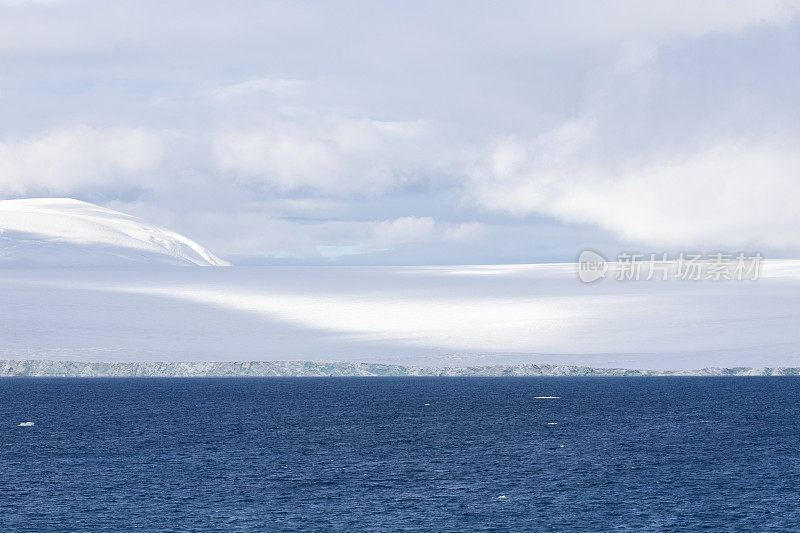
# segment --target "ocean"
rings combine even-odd
[[[800,530],[800,377],[712,378],[548,378],[117,378],[101,379],[9,378],[0,380],[0,531],[551,531]]]

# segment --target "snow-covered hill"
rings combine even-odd
[[[163,264],[221,266],[227,264],[193,241],[181,235],[147,223],[136,217],[70,198],[37,198],[0,201],[0,266],[33,267],[113,266],[131,264]]]

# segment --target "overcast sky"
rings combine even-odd
[[[759,250],[772,257],[800,254],[800,2],[771,1],[569,2],[341,2],[0,0],[0,197],[70,196],[130,213],[185,234],[235,263],[435,264],[570,261],[587,245],[613,256],[620,251]]]

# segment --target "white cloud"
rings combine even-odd
[[[48,5],[66,2],[68,0],[0,0],[0,6],[4,5],[11,6],[29,6],[44,5]]]
[[[370,244],[379,245],[385,245],[410,242],[424,242],[432,239],[435,227],[435,220],[430,217],[418,217],[409,216],[398,218],[394,220],[380,221],[372,225],[372,234],[370,240]]]
[[[443,240],[448,241],[456,241],[467,242],[476,240],[485,236],[487,232],[487,228],[486,224],[475,222],[468,222],[464,223],[454,224],[443,229],[442,236]]]
[[[267,94],[280,97],[295,94],[307,84],[303,80],[283,79],[259,78],[232,84],[217,86],[204,91],[206,95],[212,98],[222,100],[228,100],[262,94]]]
[[[800,5],[790,0],[674,0],[669,2],[613,1],[533,2],[475,5],[466,10],[458,1],[408,6],[385,2],[381,9],[366,10],[358,3],[319,4],[314,6],[285,2],[228,2],[222,10],[217,3],[202,0],[166,2],[151,0],[104,2],[69,2],[62,0],[0,0],[0,4],[15,7],[56,5],[52,12],[22,9],[0,21],[0,49],[39,53],[96,52],[120,47],[183,50],[239,49],[241,56],[265,49],[291,55],[298,42],[313,47],[321,43],[333,55],[349,53],[354,58],[372,51],[386,52],[386,42],[393,43],[412,27],[418,30],[420,37],[442,46],[452,46],[455,39],[442,32],[442,22],[446,20],[453,36],[481,34],[481,38],[456,46],[476,51],[508,44],[546,46],[552,49],[604,45],[628,39],[646,38],[697,37],[713,32],[737,32],[756,25],[784,24],[796,14]],[[369,40],[355,54],[352,43],[359,38]],[[307,59],[301,45],[297,60]],[[485,32],[486,23],[500,31]],[[431,36],[435,31],[442,35],[441,40]],[[437,50],[420,49],[436,55]]]
[[[754,25],[787,23],[800,9],[798,3],[791,0],[709,0],[701,2],[690,0],[680,0],[668,2],[641,2],[634,0],[624,0],[607,3],[602,3],[585,0],[580,7],[562,4],[564,12],[570,9],[583,14],[575,18],[596,28],[590,31],[624,38],[644,37],[662,39],[675,35],[698,37],[711,32],[737,32]],[[604,20],[605,24],[596,24],[596,20]],[[576,29],[582,22],[575,22]]]
[[[224,214],[215,213],[191,214],[176,218],[168,213],[153,212],[145,205],[115,202],[110,207],[165,224],[178,231],[194,228],[199,235],[209,235],[203,244],[220,255],[261,255],[272,258],[289,258],[310,259],[322,257],[328,258],[390,251],[401,245],[423,245],[431,243],[463,243],[483,238],[488,230],[484,224],[475,222],[456,223],[437,221],[431,217],[406,216],[382,220],[295,220],[277,215],[270,216],[261,211],[243,208],[234,213]]]
[[[551,216],[563,222],[590,225],[611,231],[621,241],[645,247],[658,246],[703,249],[753,247],[800,250],[800,237],[796,230],[800,217],[792,206],[800,202],[800,156],[796,155],[797,132],[777,136],[762,116],[746,131],[730,122],[730,117],[741,120],[737,112],[742,93],[716,116],[712,98],[705,106],[689,107],[683,102],[681,93],[671,94],[668,89],[686,81],[671,79],[666,76],[657,47],[628,43],[619,47],[617,57],[609,66],[596,68],[588,78],[580,113],[551,130],[532,138],[509,135],[499,137],[472,168],[468,194],[482,207],[519,216],[533,214]],[[696,90],[688,96],[701,99],[708,96]],[[671,110],[672,116],[659,116],[662,107]],[[776,13],[784,5],[775,2]]]
[[[694,152],[667,156],[650,154],[645,157],[606,167],[582,163],[583,129],[578,133],[561,130],[527,145],[513,140],[502,140],[494,150],[489,165],[475,175],[472,192],[479,203],[488,208],[519,214],[539,213],[556,217],[566,222],[595,225],[611,231],[627,242],[671,246],[767,246],[800,248],[800,236],[797,232],[800,212],[792,206],[800,204],[800,158],[793,147],[796,140],[729,141],[698,147]]]
[[[298,116],[292,122],[284,118],[257,130],[220,133],[214,137],[213,150],[218,167],[241,181],[259,183],[279,191],[305,190],[320,193],[338,195],[366,195],[386,193],[400,185],[417,179],[431,156],[431,138],[424,124],[412,122],[391,122],[330,116]]]
[[[222,253],[314,257],[321,248],[349,252],[391,248],[423,250],[418,261],[447,248],[466,250],[459,258],[474,258],[471,243],[505,240],[526,258],[532,244],[500,226],[527,227],[560,255],[586,235],[609,235],[531,217],[516,222],[457,201],[465,196],[491,210],[522,215],[537,214],[599,227],[631,242],[722,242],[793,243],[796,160],[787,140],[799,137],[795,96],[797,51],[792,45],[800,3],[780,0],[553,2],[383,4],[367,11],[358,3],[316,4],[232,1],[224,6],[206,1],[31,2],[0,0],[5,9],[0,21],[0,196],[57,194],[106,203],[135,201],[135,212],[194,237]]]
[[[43,133],[29,138],[0,142],[0,195],[59,194],[70,195],[93,188],[144,185],[150,173],[162,162],[163,144],[159,135],[146,130],[125,128],[97,129],[86,127],[77,127]]]

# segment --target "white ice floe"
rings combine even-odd
[[[21,422],[21,423],[17,425],[20,427],[31,427],[35,425],[35,423],[31,421],[26,421],[25,422]]]
[[[537,396],[533,398],[536,399],[560,399],[560,397],[558,396]]]

